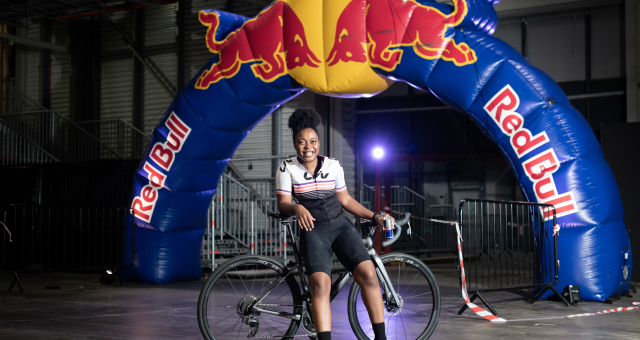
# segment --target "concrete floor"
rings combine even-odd
[[[25,292],[20,294],[16,287],[12,293],[6,292],[12,278],[8,275],[0,272],[0,340],[21,339],[201,339],[196,317],[196,305],[199,292],[204,280],[155,285],[127,282],[123,285],[102,286],[97,283],[99,276],[95,274],[52,273],[48,274],[22,274],[21,278]],[[431,268],[437,278],[442,293],[442,308],[439,323],[431,339],[512,339],[516,338],[549,339],[640,339],[640,310],[570,319],[558,319],[516,322],[503,324],[492,324],[468,312],[458,317],[457,312],[463,304],[453,264],[432,264]],[[640,299],[623,298],[612,305],[592,302],[584,302],[575,307],[566,307],[558,302],[542,301],[530,305],[523,300],[531,295],[528,291],[488,293],[486,297],[502,317],[509,319],[545,318],[598,311],[618,307],[630,306],[632,302]],[[344,289],[332,304],[333,320],[333,339],[355,339],[348,323],[346,304],[349,289]],[[61,289],[44,289],[45,286],[60,286]]]

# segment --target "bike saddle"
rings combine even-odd
[[[269,216],[278,220],[281,222],[291,222],[295,220],[295,216],[290,216],[282,214],[280,214],[272,212],[268,212],[268,214]]]

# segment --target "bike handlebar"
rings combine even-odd
[[[396,242],[401,235],[402,231],[402,227],[408,224],[411,214],[405,211],[403,219],[395,222],[394,225],[395,229],[397,229],[397,232],[395,232],[393,238],[389,240],[382,242],[382,246],[386,247]],[[376,227],[379,225],[373,221],[363,222],[362,227],[369,228]],[[372,229],[370,234],[373,234],[374,229]]]
[[[402,227],[408,224],[411,214],[405,211],[403,219],[395,222],[394,225],[394,229],[398,229],[396,233],[395,231],[392,239],[382,242],[382,246],[385,247],[390,245],[397,241],[400,236],[402,232]],[[269,212],[268,215],[278,220],[282,223],[288,223],[296,221],[296,216],[290,216]],[[379,225],[373,221],[363,222],[362,227],[376,227]]]
[[[394,235],[392,239],[382,242],[382,246],[385,247],[390,245],[397,241],[400,236],[402,232],[402,226],[406,225],[409,221],[411,213],[406,212],[404,218],[398,222],[395,222],[394,225],[398,232],[394,232]]]

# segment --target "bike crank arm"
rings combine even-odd
[[[301,320],[301,315],[297,314],[294,314],[281,311],[274,311],[261,308],[257,307],[253,307],[253,310],[257,312],[269,314],[293,320]]]
[[[380,258],[376,255],[371,257],[373,261],[381,284],[382,284],[386,294],[390,294],[394,301],[398,307],[403,307],[403,302],[399,299],[397,294],[394,289],[390,279],[382,263]]]

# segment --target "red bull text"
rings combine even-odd
[[[510,143],[518,159],[550,141],[545,131],[533,136],[529,129],[524,127],[524,118],[516,111],[520,104],[519,96],[510,85],[507,85],[494,95],[483,108],[505,135],[510,136]],[[561,165],[552,147],[525,161],[522,165],[527,176],[533,183],[534,192],[538,202],[555,205],[557,217],[569,215],[578,212],[576,201],[572,192],[559,194],[552,175],[561,167]],[[549,218],[553,215],[552,211],[545,211],[545,218]]]
[[[150,157],[154,164],[152,164],[147,161],[142,169],[146,172],[149,183],[142,188],[139,195],[134,198],[132,202],[132,208],[135,212],[136,217],[146,222],[150,222],[153,215],[154,208],[159,195],[158,190],[162,189],[166,180],[166,175],[161,172],[158,167],[168,172],[170,170],[176,155],[181,150],[189,135],[192,129],[186,124],[173,112],[172,112],[165,124],[170,131],[164,143],[156,143],[151,150]]]

